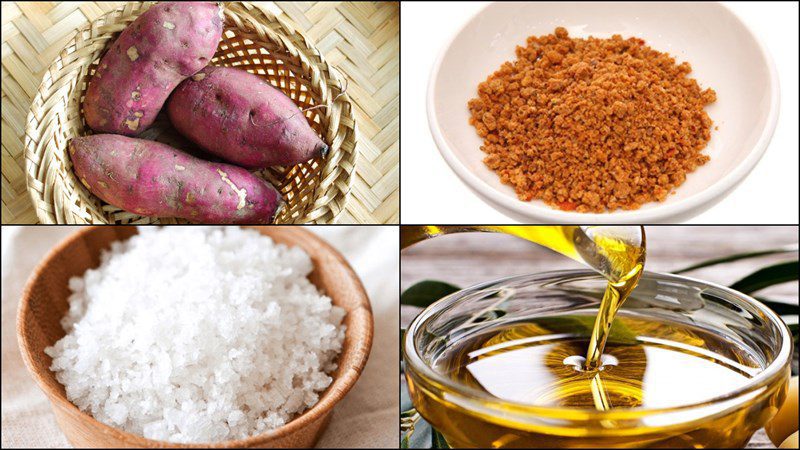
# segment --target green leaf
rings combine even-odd
[[[440,299],[461,289],[446,282],[430,280],[425,280],[410,287],[401,294],[401,304],[422,307],[427,307],[431,304]]]
[[[415,408],[411,408],[401,412],[401,419],[414,417],[417,413],[417,412]]]
[[[796,304],[792,304],[779,301],[772,300],[765,298],[756,296],[755,298],[764,304],[771,309],[776,313],[781,316],[786,315],[790,315],[792,314],[797,315],[800,311],[800,307]]]
[[[800,267],[797,260],[766,267],[756,271],[733,284],[729,287],[742,293],[749,294],[780,283],[798,280],[798,271]]]
[[[438,448],[449,449],[450,447],[445,439],[442,434],[435,429],[432,428],[432,448]]]
[[[676,271],[672,271],[672,273],[677,274],[684,273],[710,266],[725,263],[732,262],[744,259],[753,258],[775,254],[797,252],[797,246],[788,246],[784,247],[759,251],[736,254],[714,259],[711,259]]]
[[[415,432],[421,420],[421,417],[413,407],[404,411],[401,411],[400,422],[400,428],[402,433],[401,444],[401,448],[408,448],[412,447],[412,439],[416,438]]]

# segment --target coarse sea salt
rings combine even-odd
[[[69,313],[60,321],[67,335],[45,351],[53,359],[51,370],[65,387],[68,400],[103,423],[152,439],[189,443],[210,442],[244,438],[282,426],[318,401],[319,393],[328,387],[344,340],[343,309],[335,306],[307,278],[313,267],[309,256],[299,248],[280,245],[255,231],[233,227],[141,227],[137,235],[124,242],[116,242],[102,254],[100,266],[70,280]]]

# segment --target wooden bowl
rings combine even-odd
[[[373,332],[373,319],[368,297],[358,277],[341,254],[319,237],[299,227],[250,227],[282,244],[301,247],[312,258],[314,269],[308,279],[333,300],[333,304],[343,308],[348,312],[343,322],[347,325],[346,336],[332,383],[321,395],[318,403],[282,427],[244,439],[204,444],[185,444],[152,440],[120,430],[95,420],[91,415],[80,410],[67,399],[64,388],[49,369],[53,359],[44,353],[45,348],[54,344],[66,334],[59,322],[68,309],[69,279],[99,265],[101,250],[109,248],[112,241],[125,240],[138,232],[133,226],[101,226],[86,228],[67,238],[53,249],[35,269],[26,287],[19,306],[17,332],[21,352],[28,369],[50,400],[57,422],[71,444],[77,447],[126,447],[182,448],[201,447],[225,448],[246,447],[263,448],[267,447],[288,448],[313,446],[329,422],[332,409],[352,387],[364,368],[371,347]]]

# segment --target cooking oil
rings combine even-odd
[[[669,420],[638,418],[641,423],[624,433],[634,418],[589,418],[598,410],[611,413],[641,408],[654,409],[675,409],[672,420],[697,413],[693,411],[682,412],[680,407],[714,400],[742,386],[764,368],[749,353],[719,336],[688,324],[622,315],[617,317],[597,368],[587,369],[580,355],[585,348],[593,319],[591,315],[572,314],[532,319],[486,330],[452,344],[433,363],[434,370],[465,388],[486,394],[510,413],[517,413],[527,405],[553,409],[548,412],[532,412],[548,419],[530,424],[515,422],[495,412],[482,414],[480,407],[465,407],[446,393],[435,395],[410,380],[413,401],[421,415],[445,436],[452,447],[514,448],[527,447],[723,447],[745,444],[754,430],[740,424],[745,420],[760,420],[762,415],[769,414],[769,404],[754,404],[742,409],[734,409],[686,429],[675,428]],[[571,419],[581,422],[577,428],[564,427]],[[605,403],[598,406],[598,397]]]
[[[403,226],[401,230],[401,248],[438,235],[473,231],[496,232],[512,235],[544,246],[591,267],[606,277],[608,282],[585,354],[584,367],[590,371],[598,368],[605,343],[614,318],[619,308],[637,284],[643,270],[645,258],[645,235],[642,227],[607,226]],[[604,408],[603,390],[598,390],[596,401],[598,408]]]
[[[742,385],[762,367],[744,351],[729,352],[732,347],[720,337],[674,323],[622,316],[618,317],[597,369],[586,369],[583,358],[577,357],[585,347],[587,316],[566,315],[533,319],[524,323],[507,325],[499,329],[492,329],[455,344],[437,359],[435,369],[464,386],[472,387],[504,400],[533,405],[590,409],[631,408],[665,408],[689,404],[713,398]],[[596,379],[600,380],[606,402],[606,407],[597,408],[594,391],[598,389]],[[698,379],[715,381],[712,385],[692,390]]]
[[[767,386],[767,393],[746,404],[732,406],[715,415],[702,416],[704,402],[710,405],[742,386],[764,369],[748,352],[721,336],[688,323],[616,313],[637,285],[645,264],[645,232],[639,227],[569,226],[402,226],[401,248],[441,234],[475,231],[506,233],[537,243],[593,268],[608,280],[596,316],[582,311],[542,317],[536,316],[509,323],[500,320],[497,326],[483,327],[448,344],[431,365],[434,371],[461,387],[458,392],[422,373],[407,373],[409,387],[416,410],[444,435],[451,447],[515,448],[550,447],[717,447],[744,446],[756,428],[747,424],[764,424],[782,395],[779,384]]]
[[[470,232],[488,232],[512,235],[548,248],[590,267],[602,274],[609,280],[618,281],[625,278],[630,278],[632,272],[640,270],[644,263],[645,252],[644,231],[642,227],[636,226],[401,226],[401,249],[421,241],[446,234]]]

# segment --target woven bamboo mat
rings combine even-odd
[[[348,79],[347,91],[354,103],[359,132],[359,158],[351,196],[346,209],[339,219],[340,223],[399,223],[399,2],[253,2],[259,6],[283,17],[314,42],[330,64],[338,68]],[[26,189],[23,139],[27,112],[46,68],[79,27],[105,13],[120,6],[123,2],[2,2],[2,223],[39,223]]]

